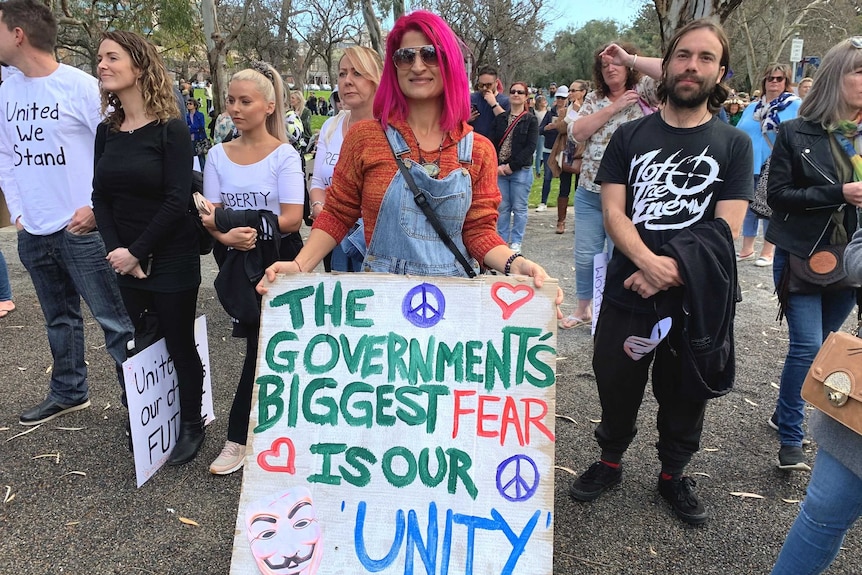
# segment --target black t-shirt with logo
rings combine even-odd
[[[753,200],[753,157],[751,140],[745,133],[715,118],[696,128],[675,128],[664,122],[658,112],[640,119],[624,124],[614,133],[605,152],[596,179],[597,183],[626,184],[626,214],[632,220],[642,241],[655,253],[680,231],[702,221],[715,219],[715,207],[718,201],[738,199]],[[603,298],[619,306],[647,313],[655,308],[651,299],[644,299],[636,293],[623,287],[623,282],[638,269],[625,254],[616,249],[609,264]]]

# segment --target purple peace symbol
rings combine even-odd
[[[516,502],[525,501],[534,495],[539,485],[540,475],[537,466],[529,456],[519,454],[506,459],[498,465],[496,477],[496,484],[498,491],[502,497],[509,501]]]
[[[442,320],[445,309],[445,299],[441,290],[432,284],[423,283],[408,291],[402,302],[402,313],[407,320],[414,325],[421,328],[429,328],[434,326]]]

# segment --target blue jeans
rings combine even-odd
[[[548,164],[550,153],[543,153],[544,169],[544,175],[541,196],[541,203],[546,204],[550,191],[551,182],[554,177]],[[565,198],[565,204],[569,203],[567,199],[571,193],[572,179],[573,174],[566,172],[562,172],[559,177],[560,181],[559,192],[559,198]]]
[[[756,237],[758,234],[758,226],[759,222],[763,222],[763,233],[765,237],[769,224],[769,220],[767,219],[761,218],[749,208],[746,213],[743,223],[742,233],[743,237]]]
[[[862,480],[822,448],[818,453],[805,499],[800,507],[800,511],[784,543],[771,575],[816,575],[826,569],[838,554],[847,531],[862,514]]]
[[[498,176],[498,184],[502,198],[499,207],[499,214],[497,226],[498,233],[508,244],[522,244],[527,221],[528,209],[528,199],[533,179],[530,165],[514,172],[507,176]]]
[[[613,246],[611,238],[607,234],[603,225],[603,215],[600,194],[589,191],[582,187],[578,187],[575,192],[574,208],[575,212],[575,251],[576,295],[579,300],[592,300],[593,294],[594,256],[604,251],[607,242],[607,252],[612,254]]]
[[[809,294],[789,294],[785,312],[789,333],[789,347],[781,375],[779,394],[776,410],[781,445],[801,446],[803,438],[804,401],[801,397],[801,388],[811,364],[823,342],[830,332],[839,330],[855,304],[855,289],[847,289],[838,291]],[[774,285],[778,286],[788,259],[788,252],[776,246],[773,264]]]
[[[33,235],[25,231],[18,231],[19,258],[29,272],[46,321],[47,334],[53,358],[49,399],[64,404],[76,404],[88,399],[87,368],[84,359],[84,335],[80,301],[82,296],[104,332],[107,350],[116,363],[118,378],[122,389],[122,362],[126,360],[127,344],[134,336],[134,329],[125,309],[116,280],[116,275],[105,258],[106,250],[99,233],[95,231],[81,235],[72,234],[65,229],[46,236]]]
[[[364,221],[360,218],[347,235],[331,252],[331,268],[333,271],[348,272],[358,272],[362,271],[362,265],[367,249],[365,242],[364,229]]]
[[[544,136],[543,134],[539,134],[537,139],[537,143],[535,152],[534,156],[535,172],[538,175],[543,164]]]
[[[8,301],[12,299],[12,294],[10,282],[9,280],[7,264],[2,252],[0,252],[0,301]]]

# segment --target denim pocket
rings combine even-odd
[[[420,191],[424,193],[429,205],[440,221],[447,234],[451,236],[460,235],[467,210],[467,203],[468,193],[464,186],[452,181],[450,186],[446,186],[444,181],[430,191],[419,187]],[[404,233],[409,237],[424,240],[438,240],[439,236],[422,210],[415,202],[413,194],[404,183],[404,192],[401,196],[400,224]]]

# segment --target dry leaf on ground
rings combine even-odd
[[[199,527],[201,526],[195,521],[191,519],[184,517],[181,516],[177,519],[184,524]]]
[[[742,498],[765,499],[765,497],[761,495],[755,493],[745,492],[741,492],[737,491],[735,492],[730,492],[731,495],[736,496]]]

